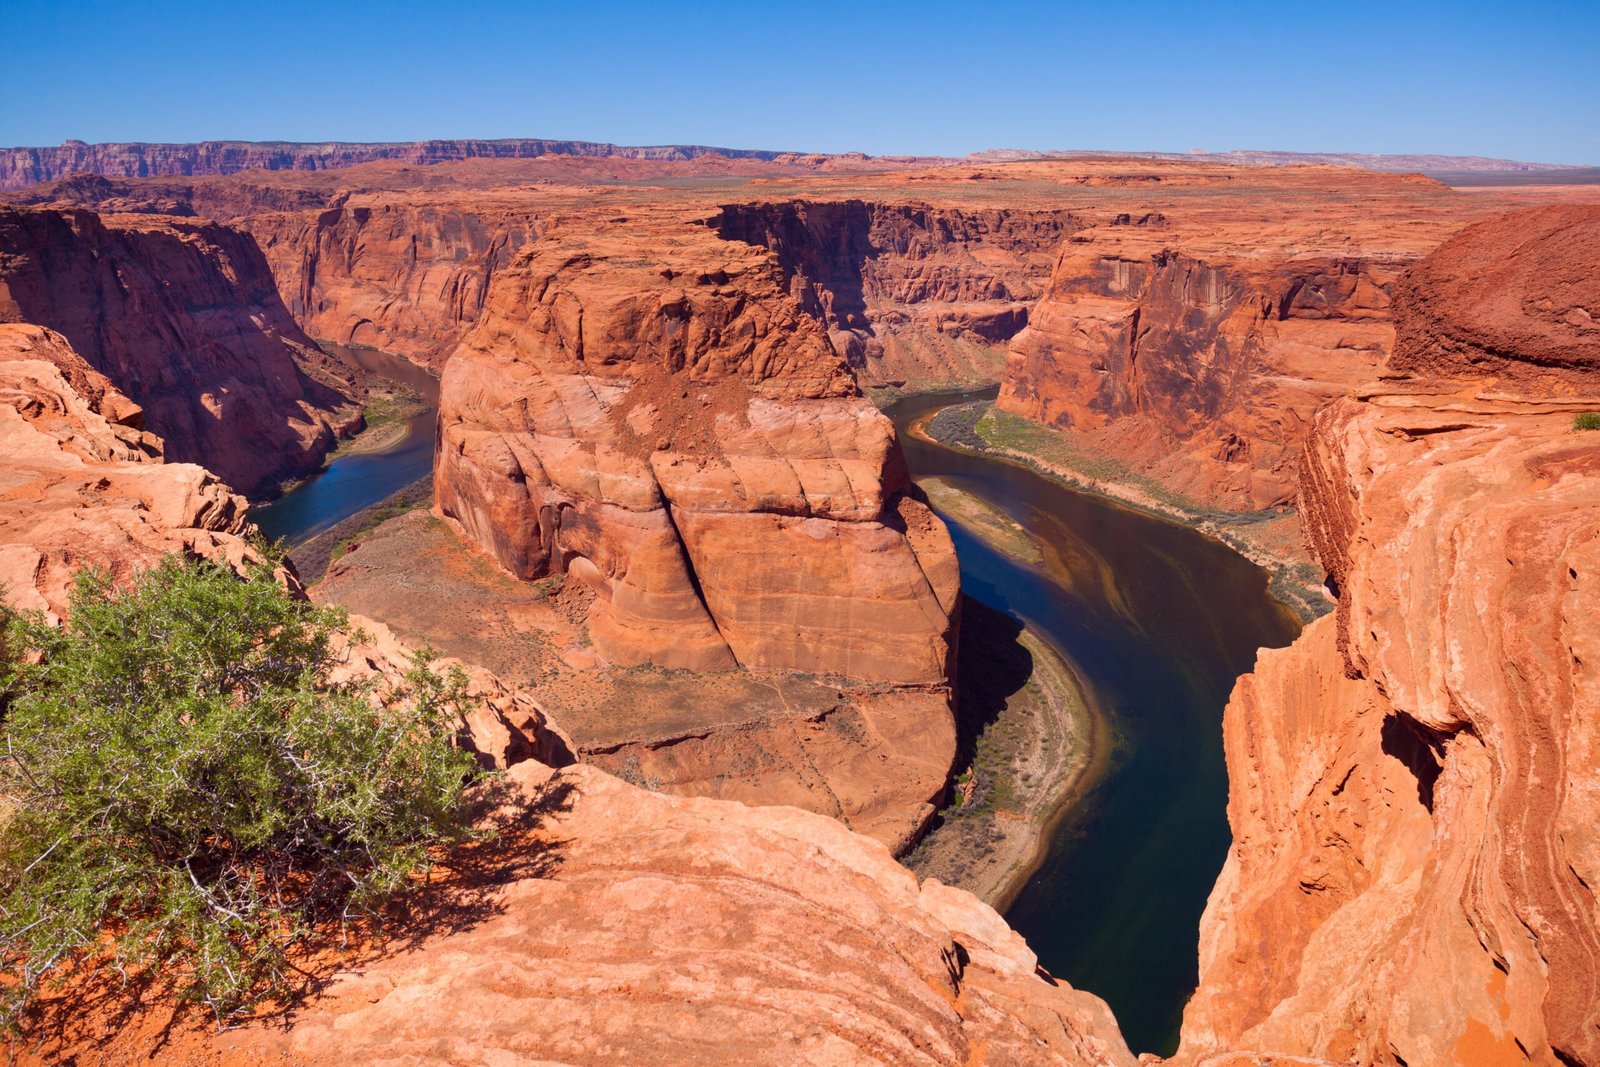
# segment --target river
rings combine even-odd
[[[951,524],[965,594],[1023,621],[1071,661],[1109,718],[1118,742],[1110,770],[1052,833],[1046,860],[1005,914],[1051,973],[1108,1001],[1135,1052],[1174,1052],[1183,1005],[1196,987],[1198,923],[1231,841],[1225,815],[1227,784],[1221,737],[1222,712],[1236,676],[1250,669],[1258,647],[1288,645],[1299,629],[1292,613],[1267,595],[1267,574],[1234,552],[1188,528],[1070,489],[1023,467],[946,448],[905,432],[910,423],[952,403],[994,393],[934,394],[907,398],[889,406],[914,478],[937,476],[1004,511],[1038,540],[1045,562],[1037,567],[1016,562]]]
[[[1196,985],[1198,922],[1229,845],[1220,718],[1234,679],[1251,666],[1258,647],[1287,645],[1299,629],[1291,613],[1268,596],[1266,575],[1235,552],[1187,528],[1072,490],[1020,466],[955,451],[904,432],[915,419],[982,393],[931,394],[903,399],[890,407],[913,477],[938,476],[1000,509],[1027,529],[1043,550],[1042,566],[1020,564],[952,525],[965,594],[1026,623],[1070,660],[1110,719],[1117,743],[1110,770],[1054,830],[1044,864],[1017,896],[1006,917],[1027,939],[1048,971],[1109,1001],[1133,1049],[1168,1054],[1175,1050],[1182,1007]],[[400,358],[357,348],[343,353],[371,372],[396,379],[423,393],[429,407],[411,419],[403,440],[386,451],[337,457],[326,469],[253,516],[267,534],[299,542],[398,491],[431,470],[438,384],[430,374]]]
[[[401,357],[370,349],[323,344],[324,348],[370,375],[386,378],[422,395],[423,408],[407,419],[403,436],[392,445],[379,451],[335,455],[330,463],[275,501],[251,508],[251,517],[269,538],[284,538],[294,545],[379,502],[431,472],[433,463],[439,379],[425,369]]]

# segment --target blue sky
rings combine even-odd
[[[1600,0],[1541,3],[1117,3],[851,3],[687,4],[418,2],[226,4],[221,2],[0,0],[0,24],[8,38],[0,68],[0,145],[54,144],[71,137],[94,141],[233,139],[352,140],[535,136],[645,144],[686,143],[801,150],[957,154],[990,147],[1428,152],[1600,165]]]

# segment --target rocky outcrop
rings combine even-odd
[[[817,707],[731,717],[713,706],[664,726],[622,722],[582,741],[601,764],[673,792],[794,803],[834,815],[902,850],[915,841],[945,789],[956,738],[948,698],[959,581],[952,541],[909,483],[891,425],[859,392],[819,321],[800,309],[771,253],[686,225],[667,235],[584,230],[543,237],[496,279],[483,320],[449,359],[442,379],[435,487],[438,512],[517,578],[565,575],[595,591],[585,623],[595,651],[612,664],[713,671],[734,668],[803,672],[855,680]]]
[[[111,1052],[196,1064],[293,1063],[490,1064],[520,1062],[583,1064],[651,1062],[869,1064],[1021,1063],[1134,1067],[1131,1057],[1103,1001],[1041,975],[1033,954],[992,910],[964,891],[917,879],[878,845],[810,812],[651,795],[585,766],[552,773],[525,762],[508,776],[520,796],[505,809],[511,826],[533,824],[515,837],[518,857],[501,857],[478,882],[437,878],[432,915],[409,948],[349,969],[283,1025],[254,1023],[219,1032],[209,1025],[160,1028],[156,1019],[121,1020]],[[42,1053],[92,1063],[92,1037],[45,1046]]]
[[[1233,846],[1202,925],[1200,989],[1184,1016],[1183,1057],[1231,1048],[1371,1063],[1600,1063],[1600,854],[1592,829],[1600,808],[1600,630],[1591,583],[1600,571],[1600,436],[1573,432],[1573,414],[1600,408],[1600,366],[1589,339],[1600,209],[1527,212],[1468,230],[1417,267],[1404,281],[1396,367],[1452,377],[1392,381],[1335,404],[1317,417],[1301,489],[1308,530],[1340,598],[1337,616],[1316,622],[1287,650],[1265,653],[1236,689],[1225,719]]]
[[[245,501],[196,464],[162,463],[162,441],[144,429],[143,410],[76,354],[62,335],[34,324],[0,324],[0,450],[7,459],[0,467],[0,593],[11,608],[42,611],[58,619],[64,611],[77,572],[90,566],[104,569],[118,579],[173,552],[240,563],[254,554],[246,541]]]
[[[888,421],[861,396],[817,321],[801,312],[770,254],[692,231],[644,240],[625,233],[568,235],[539,241],[497,280],[487,315],[447,363],[442,385],[436,490],[439,511],[519,578],[565,572],[594,586],[605,606],[591,624],[596,647],[611,660],[704,670],[738,665],[812,671],[896,683],[942,685],[948,673],[957,587],[955,555],[942,525],[913,495]]]
[[[1514,382],[1520,390],[1558,395],[1593,394],[1592,374],[1600,364],[1600,268],[1593,248],[1599,233],[1594,206],[1558,205],[1519,214],[1516,228],[1496,219],[1470,227],[1407,276],[1396,293],[1401,313],[1391,368],[1414,375],[1483,374]]]
[[[447,679],[456,671],[461,672],[463,701],[456,702],[454,711],[460,715],[459,745],[474,754],[482,768],[503,770],[532,759],[547,767],[565,767],[574,762],[572,741],[525,689],[510,686],[492,672],[454,658],[436,656],[425,663],[435,674]],[[405,676],[416,664],[417,650],[399,639],[385,624],[359,615],[349,615],[347,628],[333,639],[334,665],[327,678],[334,685],[377,681],[381,690],[393,691],[405,687]]]
[[[84,360],[141,407],[147,428],[164,440],[168,460],[201,463],[246,494],[270,490],[279,480],[316,469],[337,436],[360,424],[347,382],[295,324],[279,300],[268,266],[250,236],[217,224],[141,216],[102,216],[82,210],[0,208],[0,322],[37,324],[58,332]]]

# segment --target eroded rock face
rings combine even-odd
[[[776,254],[792,293],[806,311],[824,322],[836,347],[864,382],[931,382],[991,378],[998,372],[1000,347],[1027,324],[1030,306],[1044,290],[1057,245],[1086,221],[1072,210],[975,209],[936,204],[851,200],[827,202],[800,200],[725,205],[710,222],[724,238],[767,247]]]
[[[596,647],[612,661],[704,670],[739,665],[813,671],[895,683],[941,685],[947,677],[958,583],[954,551],[942,525],[911,493],[889,422],[863,398],[817,322],[790,299],[770,254],[686,227],[680,236],[637,239],[626,234],[572,235],[540,241],[497,281],[485,319],[453,355],[443,374],[436,487],[439,510],[515,575],[526,579],[564,572],[592,584],[606,604],[591,624]]]
[[[7,457],[0,467],[0,586],[10,607],[62,616],[77,572],[98,566],[119,579],[172,553],[198,555],[239,564],[254,555],[246,540],[245,501],[196,464],[162,462],[162,441],[144,429],[143,410],[76,354],[62,335],[33,324],[0,324],[0,453]]]
[[[1600,436],[1572,432],[1573,413],[1600,408],[1600,365],[1585,337],[1593,299],[1558,283],[1594,277],[1600,210],[1525,213],[1472,229],[1442,247],[1406,279],[1398,365],[1452,378],[1386,383],[1319,414],[1305,462],[1301,496],[1314,547],[1340,592],[1338,616],[1314,623],[1289,649],[1265,653],[1236,689],[1225,720],[1234,844],[1202,925],[1200,990],[1185,1015],[1183,1056],[1237,1048],[1377,1063],[1600,1062],[1600,852],[1593,829],[1600,806],[1600,625],[1591,584],[1600,572]],[[1551,399],[1550,368],[1560,361],[1563,385]],[[1537,277],[1558,282],[1541,296]]]
[[[359,415],[338,374],[283,309],[265,260],[249,235],[215,224],[145,216],[100,216],[85,210],[0,208],[0,322],[35,323],[61,333],[84,361],[103,374],[142,408],[148,428],[164,440],[169,460],[201,463],[244,493],[268,490],[279,480],[315,469],[338,435],[359,425]]]
[[[1014,339],[998,404],[1002,409],[1055,427],[1094,435],[1114,454],[1153,467],[1166,483],[1201,500],[1249,509],[1284,503],[1293,496],[1297,461],[1308,419],[1318,405],[1374,372],[1391,345],[1390,290],[1405,261],[1365,256],[1252,259],[1237,255],[1195,256],[1163,248],[1143,254],[1089,243],[1065,246],[1048,294],[1033,310],[1028,329]]]
[[[536,210],[530,205],[508,208],[451,202],[393,203],[383,197],[341,196],[321,210],[286,213],[251,213],[242,221],[262,247],[290,313],[309,334],[321,339],[378,348],[438,367],[480,315],[491,279],[534,235]]]

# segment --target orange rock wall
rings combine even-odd
[[[1405,262],[1376,257],[1251,259],[1190,255],[1164,248],[1148,254],[1109,252],[1092,243],[1065,245],[1048,293],[1033,310],[1027,329],[1012,342],[998,407],[1060,429],[1087,433],[1119,457],[1155,470],[1164,482],[1203,501],[1246,509],[1287,502],[1293,495],[1299,450],[1315,407],[1375,372],[1391,345],[1390,291]]]
[[[284,309],[261,251],[246,233],[216,224],[146,216],[100,216],[86,210],[0,209],[0,322],[40,324],[61,333],[82,358],[141,406],[149,429],[164,439],[169,460],[201,463],[244,493],[268,490],[279,480],[315,469],[339,434],[359,425],[359,416],[340,378]]]
[[[1573,414],[1600,409],[1600,361],[1585,337],[1600,303],[1592,287],[1550,285],[1551,279],[1593,279],[1600,209],[1519,214],[1466,231],[1408,274],[1399,328],[1406,344],[1396,364],[1454,376],[1392,380],[1332,405],[1316,418],[1301,485],[1307,531],[1340,596],[1337,615],[1313,624],[1289,649],[1264,654],[1235,690],[1225,721],[1234,843],[1202,924],[1200,989],[1184,1016],[1183,1058],[1229,1049],[1375,1063],[1600,1063],[1600,850],[1593,830],[1600,808],[1600,617],[1593,609],[1600,566],[1600,435],[1574,432]]]

